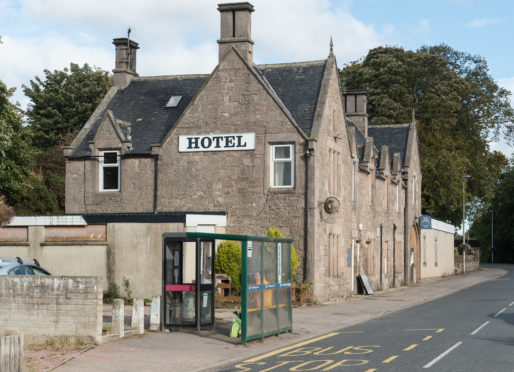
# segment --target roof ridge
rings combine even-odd
[[[193,78],[206,78],[210,76],[210,74],[185,74],[181,75],[164,75],[152,76],[136,77],[131,80],[133,81],[164,80],[178,79]]]
[[[295,62],[282,63],[270,64],[264,64],[254,65],[258,68],[270,68],[287,67],[292,66],[290,67],[297,66],[305,66],[318,65],[326,63],[326,60],[314,60],[316,61]]]
[[[375,125],[370,125],[369,124],[368,129],[373,128],[371,129],[380,128],[400,128],[409,127],[410,124],[408,123],[406,124],[393,124]]]

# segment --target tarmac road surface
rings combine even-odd
[[[333,371],[344,365],[333,365],[350,355],[355,359],[368,361],[365,365],[350,367],[354,370],[402,370],[401,366],[414,360],[422,367],[458,342],[463,342],[433,366],[431,370],[453,370],[452,354],[473,357],[477,351],[497,346],[492,352],[497,363],[502,363],[503,347],[512,349],[512,333],[512,314],[513,306],[509,306],[508,295],[493,294],[488,288],[512,288],[512,267],[495,267],[455,277],[445,278],[426,284],[383,291],[373,296],[359,296],[339,304],[302,307],[293,309],[293,332],[250,342],[246,347],[236,344],[226,336],[214,335],[201,336],[185,332],[160,333],[148,332],[143,336],[127,338],[108,342],[77,356],[55,370],[76,372],[85,371],[198,371],[245,370],[235,366],[254,358],[277,351],[284,353],[303,347],[320,348],[329,350],[311,349],[301,360],[300,355],[289,354],[297,364],[279,366],[268,364],[276,370],[321,370],[334,366]],[[447,311],[441,311],[441,316],[431,315],[446,302],[461,303],[469,314],[462,320],[462,307],[450,306]],[[334,361],[322,367],[313,363],[301,366],[300,360],[307,362],[313,360],[313,355]],[[216,310],[216,318],[230,321],[234,316],[231,310]],[[258,360],[260,362],[283,361],[280,352]],[[475,285],[482,290],[470,297],[474,289],[462,290]],[[490,321],[471,337],[470,333],[486,322]],[[507,309],[495,317],[494,315],[503,308]],[[316,355],[321,353],[339,353],[332,355]],[[257,365],[251,370],[264,370]],[[410,311],[416,315],[405,318]],[[367,349],[361,346],[378,345]],[[426,303],[438,299],[443,302]],[[420,331],[406,331],[412,329],[424,329]],[[411,310],[406,309],[425,303]],[[462,298],[459,302],[451,298]],[[349,346],[353,348],[339,352]],[[511,289],[510,298],[514,295]],[[441,298],[450,295],[448,299]]]

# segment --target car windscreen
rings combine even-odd
[[[25,265],[20,265],[22,266],[18,266],[9,271],[9,274],[20,275],[33,275],[33,273],[29,267]]]
[[[41,276],[51,275],[50,274],[50,273],[43,269],[39,267],[35,266],[31,266],[31,268],[34,273],[34,275]]]

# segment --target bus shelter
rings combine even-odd
[[[204,327],[215,328],[214,301],[216,286],[214,265],[217,245],[220,241],[229,240],[239,242],[241,249],[241,342],[244,346],[248,341],[292,330],[292,293],[291,250],[292,238],[276,238],[240,235],[185,232],[187,233],[163,233],[163,273],[161,321],[162,328],[196,327],[198,332]]]

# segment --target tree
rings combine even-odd
[[[0,224],[12,218],[15,214],[15,212],[13,208],[8,206],[5,202],[5,197],[1,196],[0,197]]]
[[[422,206],[424,212],[444,220],[450,220],[457,224],[461,223],[462,187],[462,176],[468,174],[472,177],[468,180],[466,200],[475,202],[486,198],[490,189],[499,175],[497,164],[506,160],[500,153],[489,153],[488,136],[490,132],[498,136],[502,127],[512,141],[512,123],[514,116],[509,100],[510,92],[498,86],[488,73],[487,63],[483,58],[456,51],[445,45],[423,47],[414,52],[395,47],[381,47],[370,50],[364,59],[346,66],[341,72],[341,79],[344,90],[367,89],[368,95],[370,122],[375,125],[410,122],[413,108],[416,116],[420,148],[421,164],[423,177]]]
[[[65,165],[61,147],[70,143],[88,119],[112,85],[111,79],[108,73],[97,68],[92,68],[86,64],[81,67],[71,62],[70,69],[66,68],[62,71],[44,71],[45,76],[44,80],[36,76],[34,80],[30,80],[30,87],[24,86],[24,93],[31,101],[26,113],[29,125],[34,135],[32,143],[37,152],[36,164],[33,169],[33,176],[28,180],[32,189],[32,193],[29,198],[25,198],[22,204],[17,205],[18,212],[22,214],[36,213],[41,214],[59,214],[64,212]]]
[[[70,69],[66,68],[62,71],[54,70],[55,71],[44,70],[45,76],[44,80],[36,76],[34,80],[30,80],[30,87],[23,86],[25,95],[31,99],[26,113],[29,123],[34,133],[34,146],[43,151],[48,150],[57,145],[63,145],[66,138],[72,138],[77,131],[81,129],[112,85],[112,81],[107,72],[97,68],[92,68],[86,63],[82,67],[71,62]]]
[[[30,193],[32,188],[28,180],[31,174],[31,169],[34,164],[35,152],[30,145],[32,141],[32,134],[30,128],[23,126],[21,112],[20,108],[9,101],[15,89],[8,89],[3,82],[0,81],[0,196],[5,196],[5,203],[15,207],[26,196]]]
[[[475,218],[470,229],[470,235],[480,241],[481,253],[481,258],[482,262],[491,262],[491,235],[492,231],[491,226],[494,217],[494,262],[505,263],[514,263],[514,231],[512,227],[514,226],[514,215],[512,212],[514,209],[514,166],[510,165],[503,173],[493,191],[493,195],[489,204],[483,206],[475,216]]]

